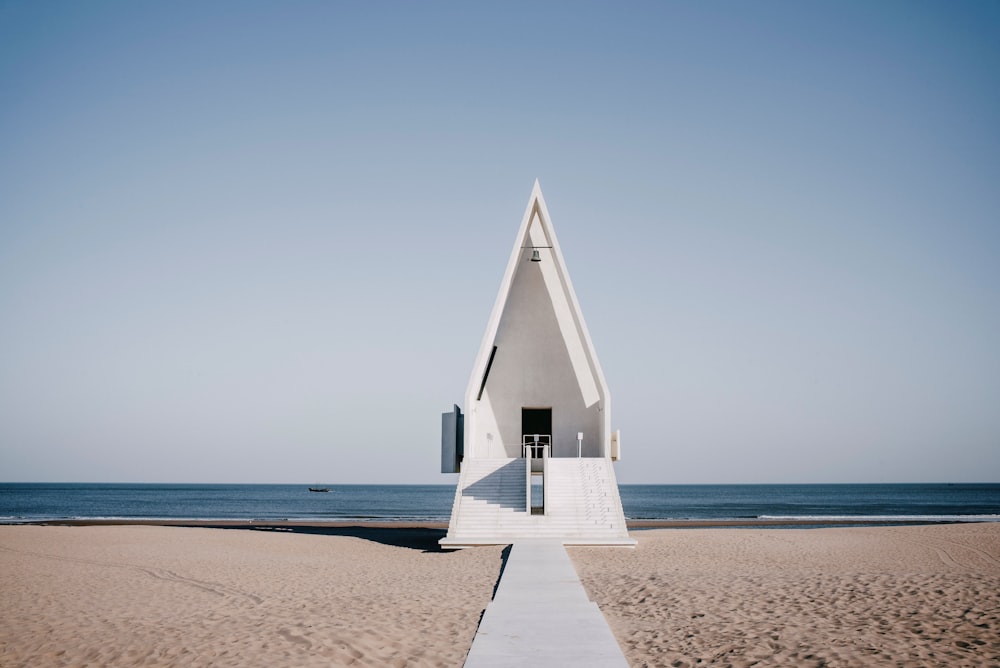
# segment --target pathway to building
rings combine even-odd
[[[486,668],[518,666],[628,668],[628,664],[597,604],[589,600],[562,542],[553,540],[523,540],[513,544],[494,598],[485,611],[465,664],[465,668]]]

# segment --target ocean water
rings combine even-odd
[[[114,518],[136,519],[267,520],[377,520],[448,521],[455,490],[454,485],[333,485],[328,493],[311,493],[305,485],[118,484],[65,483],[0,483],[0,522]],[[897,521],[1000,521],[1000,483],[981,484],[701,485],[620,485],[625,516],[631,519],[676,519],[707,520],[755,519],[892,522]]]
[[[781,485],[625,485],[620,489],[626,516],[631,519],[727,519],[830,520],[904,521],[1000,521],[1000,484],[827,484]]]

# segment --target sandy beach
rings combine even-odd
[[[419,532],[402,531],[402,540],[394,540],[393,530],[365,534],[368,538],[269,531],[142,526],[0,526],[0,667],[99,666],[461,666],[500,573],[502,547],[451,553],[425,552],[435,541],[420,540]]]
[[[1000,523],[930,526],[800,529],[707,529],[635,531],[639,547],[633,551],[571,547],[570,553],[583,584],[602,610],[632,666],[1000,666]]]
[[[404,528],[259,530],[149,526],[0,526],[0,666],[461,666],[500,573],[503,547],[444,553],[433,550],[439,531]],[[1000,523],[967,525],[804,529],[662,529],[635,531],[638,549],[570,548],[570,555],[586,588],[601,608],[632,666],[756,665],[839,666],[1000,666]]]

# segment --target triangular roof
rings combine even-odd
[[[509,298],[514,276],[533,249],[538,249],[544,259],[541,265],[546,286],[586,405],[590,406],[603,399],[605,411],[609,400],[608,389],[589,334],[556,237],[539,184],[536,178],[500,287],[471,375],[466,395],[466,410],[470,409],[478,394],[493,351],[498,332]]]

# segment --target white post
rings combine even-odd
[[[543,515],[548,515],[548,492],[549,488],[548,473],[548,466],[549,452],[548,447],[543,447],[543,453],[542,482],[543,490],[542,497]]]
[[[532,508],[532,469],[530,456],[525,458],[526,470],[526,512],[531,516]]]
[[[578,437],[578,458],[582,458],[582,448],[583,432],[578,432],[577,439]]]

